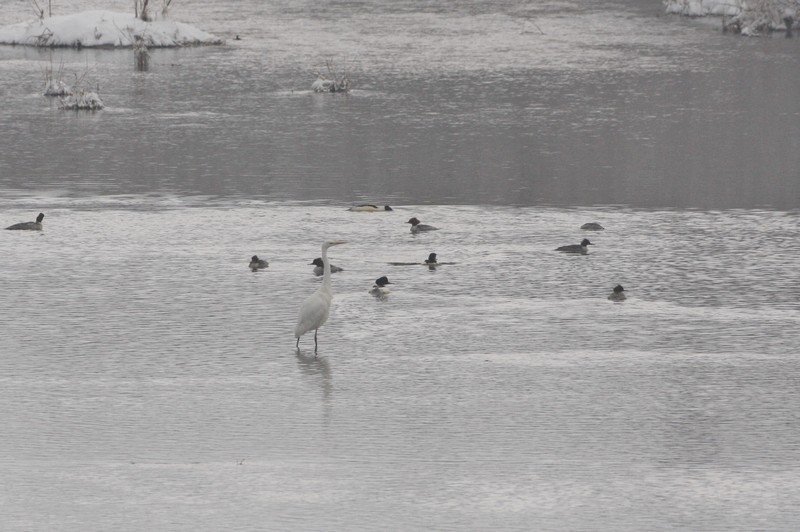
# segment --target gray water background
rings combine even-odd
[[[152,51],[148,72],[136,72],[130,50],[40,50],[0,46],[1,226],[47,214],[43,233],[0,232],[0,425],[0,527],[4,530],[795,530],[800,519],[797,276],[800,41],[779,36],[751,40],[722,35],[713,23],[662,16],[659,2],[458,2],[243,2],[222,4],[208,0],[176,5],[173,16],[228,39],[226,46]],[[346,270],[334,276],[334,313],[320,332],[319,358],[308,335],[296,353],[292,331],[298,306],[319,285],[308,264],[327,238],[347,239],[330,257]],[[52,61],[79,75],[88,66],[108,108],[98,113],[66,113],[41,96],[43,68]],[[356,89],[348,96],[310,94],[312,73],[328,60],[347,65]],[[595,243],[588,256],[565,256],[552,250],[587,236]],[[29,18],[27,2],[0,5],[2,24]],[[392,204],[391,213],[350,213],[346,206],[362,201]],[[438,269],[387,264],[421,260],[433,251],[451,264]],[[386,302],[366,293],[380,274],[395,283]],[[404,222],[413,215],[442,230],[413,236]],[[253,274],[246,267],[252,253],[271,260],[270,269]],[[605,298],[616,283],[625,285],[629,300],[615,305]],[[602,222],[607,231],[586,234],[578,229],[586,221]],[[67,7],[97,7],[77,0]]]

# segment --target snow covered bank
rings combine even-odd
[[[735,16],[740,14],[742,10],[742,0],[664,0],[667,13],[688,16],[705,16],[709,15],[730,16]]]
[[[663,0],[667,13],[689,16],[700,16],[715,15],[732,18],[728,20],[723,20],[723,30],[749,35],[757,35],[762,32],[767,32],[780,29],[786,30],[787,36],[791,35],[792,26],[800,9],[800,0]]]
[[[165,19],[148,22],[137,19],[134,15],[109,11],[95,10],[69,15],[50,17],[11,25],[0,28],[0,44],[39,46],[44,47],[133,47],[136,39],[140,38],[146,47],[171,47],[193,45],[222,44],[222,40],[190,25]]]

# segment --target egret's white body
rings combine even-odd
[[[315,353],[317,348],[317,331],[327,320],[329,316],[333,295],[331,283],[331,270],[327,255],[328,248],[332,246],[347,243],[344,241],[329,241],[322,244],[322,260],[324,267],[322,285],[310,296],[304,301],[300,308],[297,324],[294,330],[295,337],[297,338],[296,346],[299,350],[299,337],[314,329],[315,349]]]
[[[44,213],[39,213],[37,217],[35,222],[23,222],[15,224],[6,228],[8,230],[43,230],[42,221],[44,217]]]

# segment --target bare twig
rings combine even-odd
[[[149,8],[149,0],[134,0],[135,16],[141,20],[147,22],[151,20],[148,12]]]
[[[44,9],[41,8],[38,3],[37,0],[30,0],[31,4],[31,6],[34,10],[35,13],[38,18],[43,19],[44,17]]]
[[[163,0],[163,5],[161,13],[162,13],[162,16],[165,16],[171,6],[172,0]]]

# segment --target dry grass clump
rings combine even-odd
[[[97,92],[90,89],[83,88],[79,88],[69,95],[60,98],[59,108],[66,110],[100,110],[104,108],[102,100]]]
[[[45,85],[44,96],[58,98],[60,108],[67,110],[96,110],[103,109],[104,105],[99,95],[99,88],[93,90],[86,80],[90,72],[88,68],[81,76],[75,75],[75,82],[69,85],[64,79],[64,66],[62,62],[56,71],[53,70],[52,62],[43,70]]]
[[[321,72],[317,72],[317,78],[312,84],[312,91],[319,93],[324,93],[328,92],[333,93],[344,92],[348,92],[352,86],[346,69],[340,74],[337,70],[335,64],[332,60],[326,60],[327,76]]]
[[[71,88],[64,80],[63,63],[60,64],[56,72],[53,71],[52,62],[50,65],[45,68],[43,72],[45,87],[43,94],[48,97],[57,97],[68,96],[71,92]]]
[[[99,87],[92,89],[86,80],[89,73],[87,69],[79,78],[76,74],[76,81],[70,88],[70,92],[63,96],[59,96],[59,108],[66,110],[99,110],[104,108],[103,102],[99,94]]]

